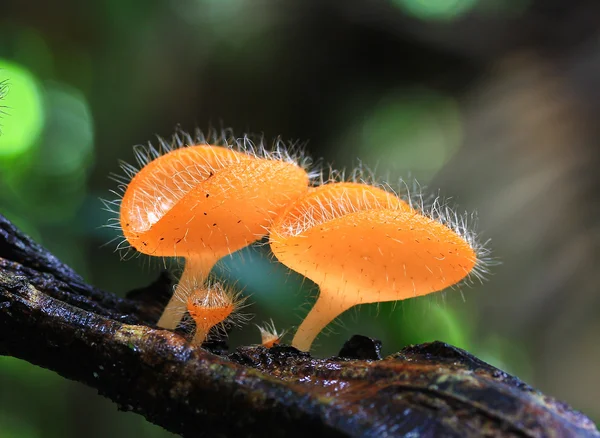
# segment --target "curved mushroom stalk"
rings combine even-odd
[[[351,308],[355,304],[347,305],[346,303],[340,302],[337,298],[340,294],[330,292],[322,288],[319,296],[317,300],[306,317],[299,326],[292,341],[292,346],[302,351],[309,351],[313,342],[319,334],[329,324],[347,310]]]
[[[192,293],[188,291],[198,290],[202,288],[210,273],[210,272],[218,261],[220,257],[215,255],[211,256],[205,254],[205,257],[198,256],[190,257],[186,259],[183,272],[171,298],[157,323],[157,327],[174,330],[181,320],[186,311],[186,301],[181,298]]]
[[[193,338],[191,342],[192,344],[201,346],[202,344],[207,338],[211,328],[218,324],[222,323],[230,316],[234,309],[232,304],[226,304],[216,307],[208,307],[203,310],[202,315],[196,315],[194,318],[196,322],[196,330]]]

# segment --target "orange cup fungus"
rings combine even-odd
[[[271,348],[274,346],[279,344],[282,338],[286,333],[286,331],[278,332],[275,327],[273,320],[270,320],[270,322],[266,323],[262,326],[256,325],[260,332],[261,338],[261,345],[266,348]]]
[[[271,159],[267,156],[258,156],[226,147],[207,145],[195,145],[173,149],[160,156],[154,151],[154,157],[140,170],[133,175],[125,190],[120,203],[120,226],[127,242],[139,252],[153,256],[184,258],[186,263],[177,288],[192,293],[194,284],[201,287],[211,270],[219,259],[254,242],[266,234],[268,226],[281,210],[308,190],[309,176],[305,170],[291,160]],[[173,297],[158,322],[159,327],[174,329],[182,318],[184,306],[182,300]]]
[[[348,183],[330,183],[311,190],[292,204],[275,221],[270,230],[270,245],[273,253],[280,262],[310,279],[320,286],[318,300],[296,332],[292,345],[301,350],[309,350],[315,338],[329,323],[346,310],[359,304],[401,300],[431,293],[458,283],[473,271],[477,262],[477,255],[468,240],[449,227],[427,216],[418,213],[396,196],[381,189],[364,184]]]
[[[195,333],[191,344],[200,345],[207,339],[212,327],[223,328],[227,322],[244,322],[247,318],[242,315],[236,314],[243,305],[245,299],[241,298],[238,293],[226,288],[220,283],[212,283],[210,285],[198,288],[193,288],[189,294],[186,294],[182,297],[178,295],[175,297],[185,302],[185,308],[195,323]]]

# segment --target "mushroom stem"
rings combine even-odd
[[[186,258],[184,269],[179,281],[173,294],[158,322],[157,326],[162,328],[174,330],[181,320],[186,312],[186,299],[194,290],[203,285],[212,269],[220,257],[195,256]]]
[[[335,293],[321,289],[320,295],[312,308],[297,330],[292,342],[292,346],[302,351],[309,351],[313,342],[319,333],[330,323],[343,312],[349,309],[353,304],[347,305],[345,303],[330,299],[329,297],[336,297]]]
[[[201,346],[204,342],[206,339],[208,335],[208,331],[203,327],[197,324],[195,333],[193,338],[191,342],[193,346],[194,345]]]

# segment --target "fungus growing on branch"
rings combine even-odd
[[[266,348],[271,348],[275,345],[279,344],[282,338],[286,333],[286,331],[278,332],[275,327],[273,320],[271,318],[270,322],[267,322],[262,325],[256,325],[260,332],[261,336],[261,345]]]
[[[213,327],[224,328],[226,322],[244,322],[248,319],[246,317],[235,313],[243,306],[245,299],[240,297],[240,294],[230,289],[225,287],[219,282],[210,283],[206,286],[195,289],[184,297],[186,310],[195,323],[195,333],[191,343],[200,346],[207,338],[210,332]]]
[[[207,145],[194,145],[171,150],[163,155],[157,154],[138,171],[133,174],[120,201],[119,225],[127,242],[138,251],[147,255],[163,257],[181,257],[185,259],[185,266],[177,290],[194,291],[193,285],[202,285],[211,270],[219,259],[250,244],[265,235],[271,222],[283,208],[308,190],[309,177],[306,171],[291,160],[274,159],[266,155],[258,156],[226,147]],[[174,329],[180,321],[184,307],[183,300],[173,297],[158,322],[159,327]]]
[[[476,252],[467,239],[449,227],[427,216],[418,213],[394,195],[372,186],[361,184],[333,183],[313,189],[290,206],[273,224],[270,231],[270,246],[277,259],[285,265],[310,279],[320,286],[320,292],[317,301],[295,334],[292,345],[301,350],[308,351],[317,335],[335,318],[355,305],[400,300],[427,294],[444,289],[461,281],[475,269],[478,260]]]

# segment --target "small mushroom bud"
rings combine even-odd
[[[247,317],[235,313],[242,307],[245,299],[241,298],[239,294],[229,288],[224,287],[221,283],[215,282],[203,287],[195,289],[185,297],[185,305],[190,317],[195,321],[195,332],[192,343],[196,345],[201,345],[207,338],[210,332],[213,327],[223,328],[228,321],[233,323],[245,321]]]
[[[275,345],[279,344],[282,338],[286,333],[286,331],[278,332],[275,327],[273,320],[271,318],[270,322],[265,322],[262,326],[257,324],[256,325],[260,332],[261,336],[261,345],[267,348],[271,348]]]

